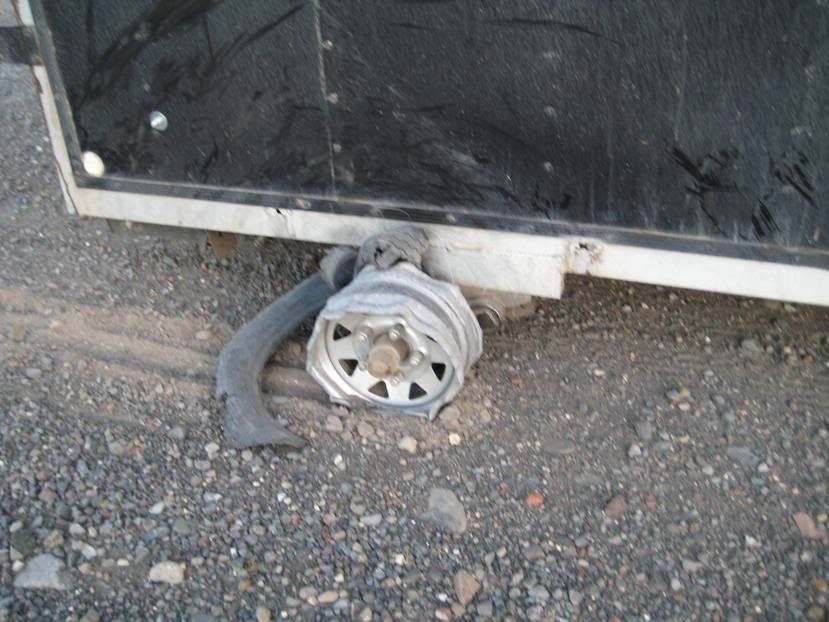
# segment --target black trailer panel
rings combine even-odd
[[[156,193],[238,200],[266,205],[284,201],[284,196],[307,197],[310,209],[537,233],[585,232],[606,240],[644,240],[644,244],[829,267],[829,211],[825,197],[829,152],[829,6],[812,0],[655,1],[425,0],[133,0],[126,2],[83,0],[31,0],[40,31],[51,35],[73,122],[67,133],[79,185]],[[78,157],[83,150],[98,153],[107,166],[105,179],[87,177]],[[153,131],[147,119],[156,110],[170,119],[166,132]]]

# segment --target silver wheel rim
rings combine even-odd
[[[403,318],[392,316],[377,316],[349,313],[340,318],[327,321],[324,330],[326,355],[336,372],[337,378],[346,388],[365,400],[386,407],[403,410],[418,407],[441,399],[451,386],[455,372],[448,355],[433,338],[410,327]],[[400,359],[399,366],[385,374],[372,373],[372,353],[390,341],[402,343],[406,353]]]

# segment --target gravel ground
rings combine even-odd
[[[459,400],[432,423],[332,408],[302,370],[307,326],[278,353],[265,378],[274,412],[312,444],[299,454],[230,450],[222,445],[222,410],[211,397],[212,367],[223,342],[246,318],[315,269],[320,247],[246,238],[235,255],[218,261],[200,237],[178,240],[116,234],[106,223],[65,216],[41,116],[27,71],[0,65],[0,379],[2,430],[0,521],[0,620],[261,620],[275,619],[440,620],[824,620],[828,619],[829,310],[618,283],[570,279],[564,301],[542,302],[534,315],[485,336],[486,351]]]

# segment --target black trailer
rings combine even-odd
[[[480,335],[467,325],[469,307],[497,316],[529,296],[560,297],[565,274],[573,273],[815,304],[829,304],[829,4],[812,0],[557,0],[109,0],[16,0],[21,26],[11,48],[33,65],[69,210],[85,216],[357,246],[368,240],[402,254],[408,273],[370,268],[322,314],[308,366],[338,401],[357,397],[431,416],[459,387],[464,370],[480,350]],[[393,291],[400,300],[386,308],[372,296],[372,285]],[[431,308],[430,325],[419,323],[413,305]],[[443,291],[446,281],[461,287],[466,299]]]

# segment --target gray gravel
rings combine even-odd
[[[330,407],[302,370],[307,325],[276,356],[264,379],[275,415],[312,442],[302,453],[228,450],[222,443],[221,410],[211,397],[212,365],[223,342],[245,319],[316,268],[320,247],[268,240],[243,239],[236,254],[218,261],[200,236],[182,240],[117,233],[104,223],[65,216],[31,79],[23,69],[0,66],[0,411],[3,429],[0,463],[0,619],[27,620],[511,619],[516,620],[825,620],[828,603],[829,311],[822,309],[571,278],[563,302],[541,302],[535,315],[486,336],[486,351],[458,402],[433,424]]]

